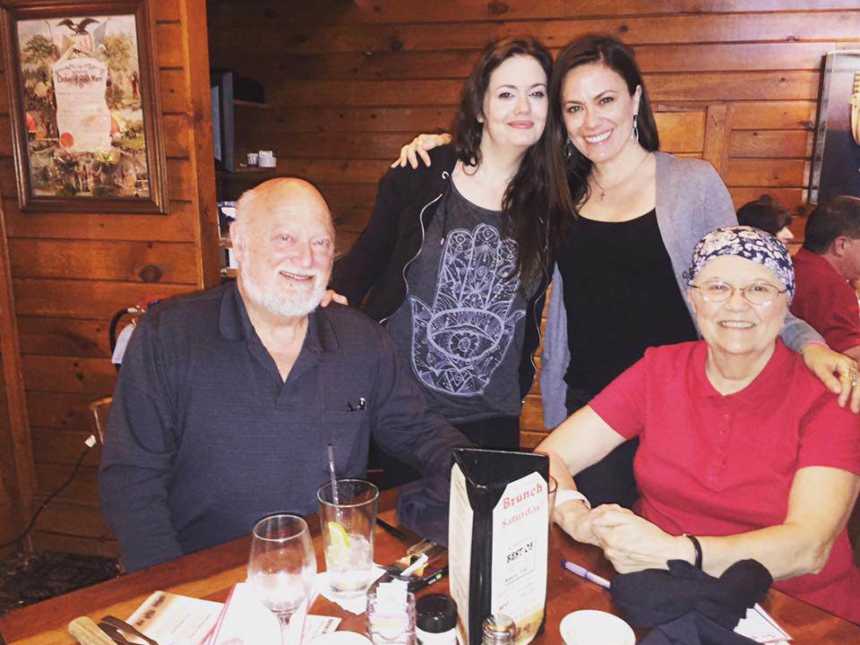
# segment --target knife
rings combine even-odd
[[[108,615],[103,617],[99,624],[103,629],[106,625],[116,630],[124,631],[144,640],[149,645],[159,645],[157,641],[149,637],[136,628],[132,625],[112,615]]]
[[[402,527],[395,526],[377,517],[377,522],[382,529],[403,542],[412,544],[406,549],[406,554],[387,567],[391,571],[395,573],[401,572],[408,567],[423,554],[427,555],[427,564],[446,552],[446,548],[434,542],[427,540],[410,530]],[[426,565],[415,572],[416,576],[421,576],[424,572]]]

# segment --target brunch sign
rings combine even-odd
[[[536,636],[544,620],[547,584],[548,542],[548,464],[545,456],[528,453],[507,453],[474,449],[463,449],[455,452],[455,463],[452,471],[449,522],[449,546],[450,590],[459,608],[458,627],[462,641],[470,645],[481,642],[481,621],[490,614],[505,614],[516,622],[516,644],[530,643]]]

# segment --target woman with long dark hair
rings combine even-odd
[[[336,263],[331,287],[386,326],[419,383],[423,386],[430,409],[443,415],[479,446],[515,450],[519,445],[519,417],[522,399],[534,377],[533,353],[539,342],[539,321],[553,259],[552,242],[557,239],[555,218],[549,216],[543,138],[548,106],[547,85],[551,68],[551,54],[533,38],[510,38],[487,45],[464,86],[460,108],[456,117],[454,142],[432,151],[432,166],[415,171],[395,167],[380,182],[376,204],[368,226],[347,255]]]

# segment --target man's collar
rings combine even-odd
[[[222,336],[227,339],[236,341],[251,337],[256,333],[248,315],[246,307],[235,280],[226,286],[221,302],[219,326]],[[314,352],[329,352],[338,351],[339,345],[336,332],[328,314],[324,308],[319,307],[308,315],[308,328],[303,347]]]

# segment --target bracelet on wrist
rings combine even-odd
[[[585,505],[588,510],[591,510],[591,505],[589,501],[585,496],[585,495],[578,491],[570,489],[564,489],[556,491],[555,502],[555,506],[556,508],[569,501],[580,501]]]
[[[693,546],[695,551],[695,558],[694,565],[697,569],[702,570],[703,564],[703,554],[701,544],[697,537],[693,535],[684,534],[689,539]]]

